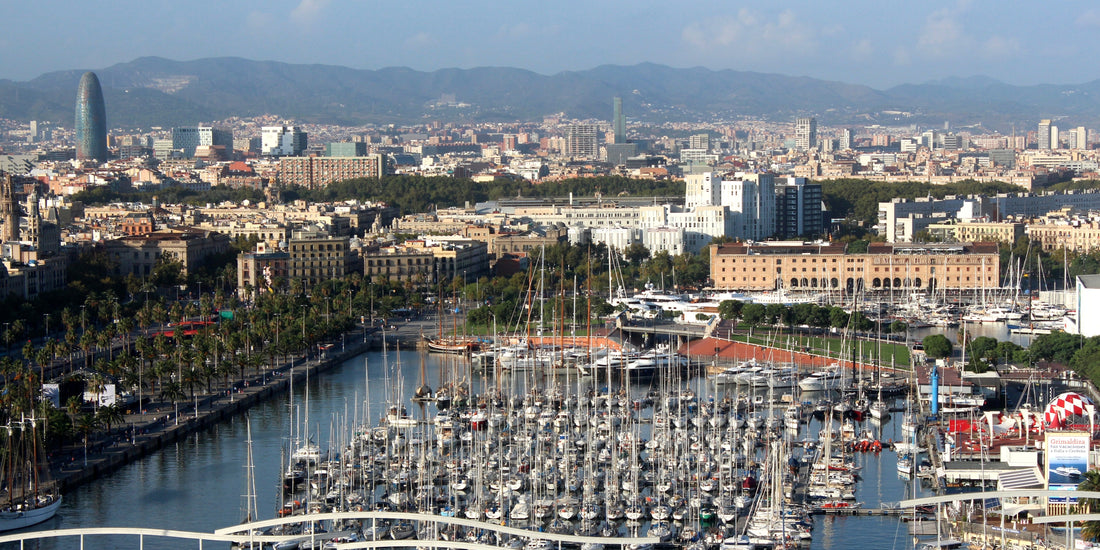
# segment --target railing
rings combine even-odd
[[[0,536],[0,544],[19,542],[21,550],[27,541],[79,537],[79,548],[83,548],[86,536],[134,536],[138,538],[138,548],[144,548],[145,537],[158,537],[197,541],[200,550],[206,541],[247,545],[254,543],[272,544],[285,541],[323,541],[348,536],[352,532],[340,531],[312,534],[275,535],[261,534],[261,529],[287,524],[350,521],[402,520],[436,524],[436,528],[444,525],[465,527],[525,538],[577,544],[596,543],[627,546],[633,544],[654,544],[660,541],[657,537],[591,537],[535,531],[514,527],[459,518],[415,513],[364,511],[297,515],[242,524],[216,530],[212,533],[167,529],[120,527],[99,527],[34,531]],[[502,547],[471,542],[438,540],[425,541],[417,539],[401,540],[388,539],[341,544],[340,548],[411,547],[429,547],[475,550],[496,550]]]

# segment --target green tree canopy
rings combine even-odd
[[[929,357],[936,358],[946,358],[951,356],[953,352],[953,345],[944,335],[934,334],[924,338],[923,343],[924,351]]]

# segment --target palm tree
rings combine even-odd
[[[1096,491],[1100,490],[1100,470],[1094,470],[1084,472],[1084,479],[1077,487],[1077,491]],[[1090,541],[1095,541],[1100,540],[1100,521],[1085,521],[1081,527],[1081,535],[1083,539]],[[1087,513],[1096,507],[1097,499],[1086,498],[1084,499],[1078,499],[1078,503],[1073,508],[1071,513]]]
[[[106,427],[109,434],[113,425],[122,422],[124,418],[122,413],[117,405],[114,404],[101,407],[96,413],[95,418],[97,423]]]
[[[65,406],[72,419],[74,427],[76,423],[76,417],[82,406],[82,401],[80,396],[74,395],[67,400]]]
[[[77,419],[76,428],[82,435],[83,439],[85,462],[87,458],[87,446],[89,437],[98,427],[98,420],[92,413],[84,413]]]
[[[161,385],[160,397],[164,400],[172,402],[176,406],[180,400],[186,398],[186,396],[179,382],[173,380]]]

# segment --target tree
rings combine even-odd
[[[1077,487],[1077,491],[1100,491],[1100,470],[1093,469],[1083,473],[1084,479]],[[1085,521],[1081,527],[1081,535],[1083,539],[1094,542],[1100,539],[1100,521]],[[1078,503],[1071,509],[1069,513],[1087,513],[1091,510],[1096,510],[1098,503],[1097,499],[1078,499]]]
[[[758,325],[765,319],[766,313],[766,305],[755,303],[744,304],[741,310],[741,318],[752,327]]]
[[[889,324],[889,332],[894,333],[902,333],[907,332],[908,326],[904,321],[896,320]]]
[[[723,300],[718,307],[718,313],[722,319],[735,320],[740,316],[745,303],[738,300]]]
[[[1032,357],[1037,359],[1047,360],[1063,364],[1069,364],[1074,355],[1084,342],[1084,337],[1060,331],[1056,331],[1049,334],[1041,335],[1034,339],[1029,347]]]
[[[623,251],[623,255],[633,266],[641,266],[644,262],[650,258],[651,254],[648,248],[643,245],[643,244],[635,242],[628,246]]]
[[[95,414],[96,423],[103,426],[110,432],[112,426],[123,421],[123,416],[117,405],[114,404],[101,407],[99,409]]]
[[[945,358],[950,357],[953,353],[953,346],[946,336],[937,334],[928,336],[924,338],[923,343],[924,351],[929,357],[936,358]]]

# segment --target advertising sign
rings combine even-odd
[[[43,399],[50,403],[55,408],[60,408],[60,385],[55,383],[42,384],[42,389]]]
[[[1088,470],[1088,461],[1090,442],[1090,435],[1085,432],[1047,432],[1045,446],[1046,474],[1048,489],[1053,490],[1075,491],[1084,478],[1083,474]],[[1076,499],[1071,497],[1051,497],[1048,502],[1064,502],[1068,504],[1076,503]]]

